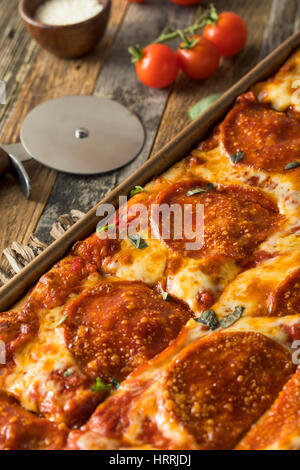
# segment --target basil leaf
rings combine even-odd
[[[66,370],[63,375],[64,377],[68,377],[74,374],[74,371],[70,369],[68,370]]]
[[[192,120],[196,119],[199,116],[211,106],[215,101],[221,97],[223,93],[216,93],[208,96],[202,99],[189,109],[187,114],[189,119]]]
[[[170,298],[168,293],[167,292],[163,292],[162,294],[163,300],[168,301]]]
[[[158,287],[158,289],[162,296],[163,300],[168,301],[170,300],[170,294],[169,296],[168,292],[164,291],[164,290],[160,284]]]
[[[243,306],[237,306],[232,314],[230,314],[226,317],[220,321],[220,327],[222,328],[226,328],[230,326],[240,319],[245,309],[245,307]]]
[[[146,191],[143,187],[139,186],[135,186],[132,190],[131,189],[129,194],[130,198],[137,194],[141,192],[146,192]]]
[[[197,318],[194,318],[195,321],[199,323],[201,323],[210,327],[211,330],[214,330],[218,328],[219,326],[219,322],[216,314],[214,310],[207,310],[203,312],[202,312],[201,316]]]
[[[170,300],[170,296],[169,296],[168,292],[167,292],[163,290],[160,292],[162,292],[162,296],[163,300],[168,301]]]
[[[116,380],[118,379],[112,378],[112,382],[111,380],[112,387],[116,389],[116,390],[120,387],[120,383]]]
[[[135,248],[139,249],[143,249],[147,247],[148,246],[145,240],[138,234],[134,235],[132,235],[128,237],[131,242],[134,246]]]
[[[61,326],[67,319],[68,317],[68,315],[65,315],[58,323],[56,326],[57,327]]]
[[[230,155],[231,162],[235,164],[242,160],[244,156],[244,152],[240,151],[234,154]]]
[[[292,161],[294,162],[291,162],[284,167],[284,170],[288,170],[296,168],[300,166],[300,164],[296,161]]]
[[[111,386],[110,385],[103,382],[100,378],[99,376],[98,378],[97,376],[95,385],[93,386],[91,390],[96,393],[97,392],[106,390],[110,390]]]
[[[195,194],[199,194],[207,192],[207,190],[199,187],[195,187],[197,188],[192,189],[186,192],[187,196],[191,196]]]
[[[106,232],[115,227],[115,224],[111,224],[101,227],[97,228],[97,232],[99,233]]]

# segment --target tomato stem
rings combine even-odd
[[[175,30],[169,27],[165,28],[157,39],[152,44],[160,43],[169,41],[178,37],[182,40],[182,37],[188,34],[193,35],[197,31],[207,24],[214,24],[218,19],[218,14],[216,9],[214,5],[210,4],[208,9],[199,8],[197,17],[194,23],[188,27],[184,29],[180,30],[180,29]]]
[[[183,34],[181,35],[182,39],[182,43],[179,47],[181,48],[179,49],[192,49],[197,45],[200,40],[200,38],[195,39],[193,35],[185,35]]]
[[[131,62],[135,64],[136,63],[143,58],[143,47],[137,44],[134,46],[130,46],[128,49],[129,54],[130,52],[131,58]]]
[[[214,25],[218,21],[219,15],[214,5],[212,4],[210,4],[209,11],[207,15],[204,19],[205,23],[205,25],[210,24]]]
[[[158,38],[151,43],[152,44],[162,43],[167,42],[176,38],[179,38],[183,43],[181,46],[182,49],[190,49],[194,47],[199,41],[199,39],[194,39],[193,36],[197,31],[203,27],[208,24],[215,24],[217,21],[219,16],[215,7],[213,4],[210,4],[208,8],[206,9],[199,7],[198,12],[196,19],[193,24],[188,27],[184,29],[175,29],[168,27],[164,28],[164,29]],[[131,60],[134,64],[141,60],[143,56],[143,47],[137,44],[137,45],[129,47],[128,50],[131,56]]]

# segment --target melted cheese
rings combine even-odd
[[[242,305],[246,308],[244,315],[249,316],[258,316],[268,314],[267,305],[268,295],[272,293],[281,282],[285,279],[300,266],[299,237],[291,236],[284,239],[278,239],[272,243],[270,240],[261,246],[262,248],[279,254],[273,258],[268,259],[262,262],[256,267],[245,271],[238,275],[233,282],[229,284],[214,307],[216,311],[222,318],[232,312],[237,305]]]
[[[31,411],[39,412],[39,402],[41,398],[51,400],[54,395],[59,399],[59,395],[57,392],[57,386],[54,381],[49,381],[49,375],[56,370],[66,369],[79,370],[75,362],[73,357],[65,346],[64,341],[63,329],[57,326],[62,319],[64,306],[47,310],[42,309],[38,312],[40,321],[40,327],[37,336],[23,348],[15,354],[15,366],[0,377],[0,386],[19,400],[24,407]],[[89,288],[99,282],[100,276],[94,273],[84,282],[82,288]],[[69,301],[74,300],[75,294],[69,296]]]
[[[206,163],[195,167],[193,171],[197,177],[201,177],[209,181],[221,184],[238,184],[242,183],[247,185],[256,187],[263,190],[267,195],[276,200],[280,212],[292,217],[297,209],[299,211],[300,201],[300,184],[299,177],[289,174],[270,174],[262,170],[255,169],[248,166],[237,166],[230,164],[228,157],[224,154],[221,143],[215,148],[207,152],[196,150],[192,151],[192,155],[204,159]],[[251,183],[255,180],[255,184]]]
[[[199,310],[197,303],[197,294],[202,290],[208,290],[217,297],[227,284],[236,276],[240,269],[231,260],[223,263],[216,279],[211,275],[206,275],[201,269],[202,262],[187,258],[184,262],[178,273],[168,276],[167,281],[167,291],[172,295],[186,302],[195,313]]]
[[[259,88],[257,98],[263,102],[271,103],[273,108],[280,111],[284,111],[291,106],[298,112],[300,112],[300,51],[298,50],[277,73],[274,78],[269,80]]]
[[[38,402],[34,399],[36,387],[38,387],[38,395],[44,397],[50,393],[54,393],[57,391],[53,385],[47,381],[51,372],[65,367],[70,368],[76,367],[73,358],[64,345],[63,330],[55,327],[62,318],[62,307],[43,312],[40,312],[43,318],[38,336],[24,347],[21,352],[16,354],[15,360],[16,364],[11,374],[7,376],[4,386],[6,390],[19,399],[22,404],[29,410],[38,412]]]
[[[146,242],[148,246],[141,250],[135,248],[129,239],[122,240],[121,245],[121,250],[106,263],[103,268],[106,273],[113,274],[124,280],[135,280],[144,282],[150,285],[155,285],[158,281],[162,279],[166,267],[167,257],[167,249],[159,240],[153,239],[149,239],[144,232],[140,232],[140,234]]]

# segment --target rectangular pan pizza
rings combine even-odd
[[[297,367],[300,330],[300,108],[296,82],[300,77],[300,48],[288,60],[273,77],[257,84],[240,96],[224,118],[190,154],[144,186],[134,188],[129,199],[106,224],[85,240],[77,242],[66,256],[44,275],[13,309],[0,314],[0,339],[5,346],[5,363],[0,366],[0,449],[209,449],[300,449],[300,371]],[[190,224],[187,232],[182,216],[186,210]],[[198,219],[198,207],[202,209],[201,228]]]

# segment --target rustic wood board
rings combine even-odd
[[[20,125],[30,109],[40,103],[49,99],[72,94],[91,94],[94,89],[100,70],[113,43],[115,35],[126,11],[128,5],[122,0],[114,0],[111,16],[106,35],[95,51],[83,59],[68,61],[62,60],[55,57],[35,46],[39,52],[36,60],[32,65],[32,69],[21,90],[12,112],[1,136],[1,144],[12,143],[18,140]],[[25,164],[32,181],[32,196],[29,202],[25,199],[14,179],[8,176],[1,180],[1,194],[0,252],[13,241],[26,242],[36,226],[50,194],[56,179],[56,173],[32,160]],[[7,268],[7,263],[4,259],[1,264],[2,268]],[[8,99],[12,99],[9,92]]]
[[[39,47],[31,39],[24,28],[17,9],[18,5],[18,0],[1,0],[0,13],[0,27],[1,31],[0,40],[0,80],[6,82],[7,100],[6,106],[0,105],[0,134],[7,123],[7,120],[14,106],[21,88],[28,75],[33,64],[34,64],[39,51]]]

